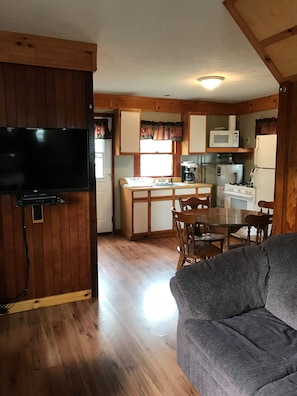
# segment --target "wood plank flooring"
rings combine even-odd
[[[114,396],[172,396],[199,395],[176,363],[176,341],[177,309],[169,288],[169,279],[174,275],[178,258],[175,238],[166,238],[138,241],[129,241],[120,236],[110,234],[98,236],[99,295],[99,299],[88,300],[14,314],[0,316],[0,354],[1,358],[0,381],[0,395],[7,396],[74,396]]]

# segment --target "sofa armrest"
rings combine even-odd
[[[269,270],[268,259],[265,251],[259,246],[247,246],[245,247],[232,250],[192,265],[183,267],[170,281],[171,291],[175,298],[179,311],[179,321],[184,321],[188,319],[196,319],[215,320],[237,315],[250,310],[265,306],[267,274]]]

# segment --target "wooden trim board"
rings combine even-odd
[[[96,71],[97,67],[97,44],[69,40],[53,38],[14,32],[0,31],[0,62],[12,63],[56,68],[65,69],[87,71]]]
[[[84,300],[91,299],[92,297],[92,293],[91,288],[87,290],[83,290],[75,292],[56,295],[40,298],[28,300],[17,302],[11,306],[8,310],[8,314],[26,311],[40,308],[52,306],[67,303]]]

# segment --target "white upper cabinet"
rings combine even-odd
[[[141,111],[137,109],[118,109],[116,115],[115,141],[115,154],[117,155],[124,154],[129,155],[139,153],[140,149],[140,117]]]
[[[182,153],[184,155],[203,153],[207,152],[206,151],[206,115],[200,115],[193,113],[189,113],[183,116],[184,127],[183,130]]]

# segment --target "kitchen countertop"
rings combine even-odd
[[[137,186],[129,185],[127,184],[125,179],[122,179],[120,182],[121,187],[126,188],[132,190],[138,190],[136,191],[143,190],[148,190],[165,189],[163,190],[170,189],[178,189],[193,188],[212,187],[212,184],[206,183],[186,183],[179,181],[173,181],[173,183],[155,184],[147,186]]]

